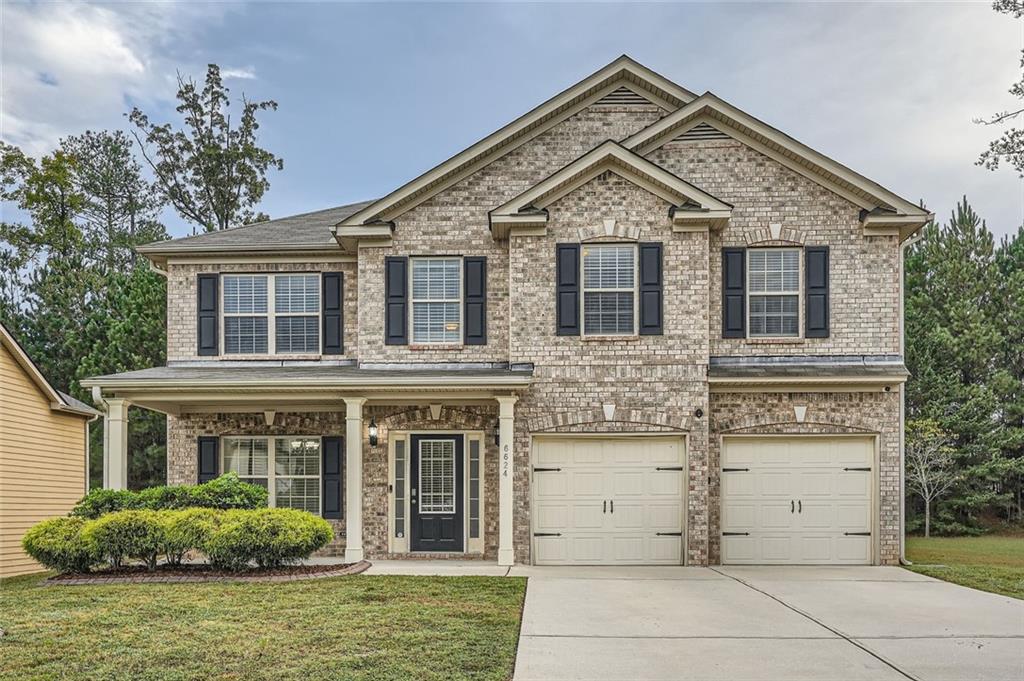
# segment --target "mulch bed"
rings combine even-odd
[[[205,564],[189,564],[178,566],[159,565],[152,573],[143,566],[130,566],[119,569],[90,573],[66,573],[48,578],[42,583],[50,585],[115,584],[148,583],[229,582],[284,582],[317,579],[358,574],[368,569],[372,564],[366,560],[355,563],[326,565],[301,565],[272,569],[253,568],[239,572],[231,572],[217,569]]]

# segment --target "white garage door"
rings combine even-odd
[[[721,483],[722,503],[722,562],[726,564],[870,564],[871,558],[873,440],[867,438],[797,436],[793,437],[726,437],[723,442]]]
[[[682,562],[683,531],[684,449],[681,438],[642,437],[620,438],[578,438],[536,439],[534,443],[532,480],[533,496],[532,516],[534,560],[539,565],[678,564]]]

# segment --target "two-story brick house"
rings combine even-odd
[[[902,243],[929,219],[929,213],[708,93],[697,96],[624,56],[382,199],[146,246],[139,249],[168,280],[168,366],[88,380],[107,413],[106,484],[125,485],[127,405],[168,413],[168,481],[188,484],[231,471],[269,488],[273,504],[305,508],[332,520],[346,558],[438,556],[549,564],[894,563],[901,547]]]

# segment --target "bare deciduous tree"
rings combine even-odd
[[[948,492],[958,479],[959,475],[954,466],[953,450],[948,436],[934,420],[927,419],[907,421],[905,459],[907,484],[911,492],[921,497],[925,507],[925,538],[930,536],[930,514],[932,503]]]

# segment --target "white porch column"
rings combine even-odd
[[[104,417],[104,451],[103,486],[110,489],[121,490],[127,489],[128,425],[128,410],[130,403],[123,399],[105,399],[107,408]]]
[[[499,537],[498,564],[504,566],[513,566],[515,557],[513,544],[514,530],[514,507],[513,486],[515,469],[514,462],[514,405],[517,400],[517,396],[501,396],[496,398],[499,405],[499,438],[500,442],[499,461]]]
[[[362,512],[363,497],[362,448],[362,410],[366,398],[345,398],[346,409],[345,468],[346,483],[345,487],[346,501],[345,519],[346,533],[346,543],[345,558],[346,562],[357,562],[363,560],[364,556],[362,537],[363,533]]]

